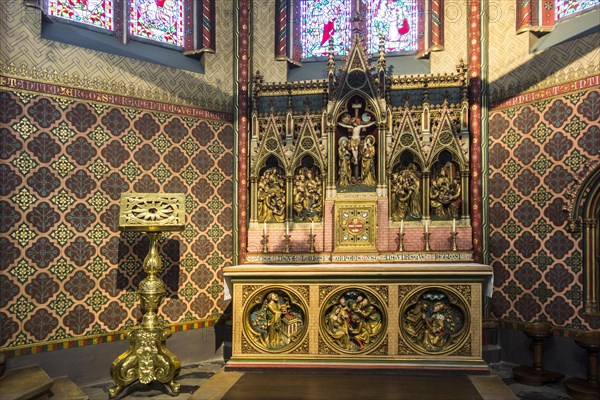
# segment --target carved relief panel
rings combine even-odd
[[[244,308],[243,315],[243,323],[244,335],[254,348],[266,352],[273,353],[290,352],[302,342],[307,334],[308,314],[304,299],[288,287],[275,287],[271,286],[257,292],[250,297]]]
[[[400,335],[404,342],[414,351],[421,354],[446,354],[454,351],[461,347],[467,339],[470,329],[470,320],[469,307],[460,293],[455,292],[449,287],[421,287],[408,295],[402,302],[400,306]]]
[[[387,331],[387,322],[386,305],[375,293],[365,287],[345,287],[330,293],[325,299],[321,307],[320,316],[320,334],[327,346],[336,352],[349,354],[368,353],[374,350],[382,343]]]

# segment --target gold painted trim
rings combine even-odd
[[[126,339],[127,334],[132,331],[132,328],[98,334],[71,337],[58,340],[30,343],[23,345],[4,347],[0,348],[0,351],[15,351],[38,347],[57,346],[64,343],[69,343],[81,341],[93,340],[99,338],[104,338],[101,343],[105,343],[118,341]],[[220,316],[219,318],[213,318],[175,323],[165,323],[164,327],[168,329],[172,332],[184,331],[196,329],[201,329],[210,327],[220,320]],[[207,326],[198,326],[198,328],[191,328],[178,330],[176,327],[190,325],[195,325],[193,324],[203,325]],[[89,345],[82,345],[76,347],[83,347]],[[117,336],[117,338],[110,338],[113,336]],[[48,351],[52,351],[50,348]]]
[[[554,27],[548,27],[538,26],[526,25],[528,26],[521,27],[516,33],[517,35],[528,32],[540,37],[553,31]]]
[[[138,85],[132,84],[118,83],[108,79],[101,79],[95,78],[90,81],[85,75],[83,77],[76,75],[71,76],[67,73],[60,73],[47,68],[39,69],[35,66],[31,68],[24,65],[17,68],[14,63],[7,64],[0,60],[0,73],[7,78],[30,80],[38,82],[66,86],[70,88],[104,93],[108,94],[145,100],[174,105],[200,108],[199,104],[206,100],[200,98],[189,101],[171,94],[171,92],[158,92],[152,88],[143,88]],[[206,110],[210,112],[231,114],[228,111]],[[16,88],[11,88],[14,90],[23,90]]]

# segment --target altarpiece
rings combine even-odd
[[[247,368],[276,366],[362,368],[417,368],[485,370],[481,347],[483,294],[490,283],[491,267],[473,263],[469,209],[469,141],[466,67],[461,61],[453,74],[405,76],[390,74],[382,41],[378,55],[371,63],[359,33],[355,32],[352,47],[342,67],[337,67],[331,50],[327,62],[327,79],[295,82],[265,82],[258,71],[253,79],[248,191],[250,199],[248,249],[245,264],[226,268],[224,274],[233,296],[233,353],[227,368]]]

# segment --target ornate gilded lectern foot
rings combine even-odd
[[[162,263],[158,250],[158,239],[163,232],[180,230],[184,228],[185,218],[184,210],[185,194],[150,194],[124,193],[121,198],[120,227],[121,231],[138,231],[147,232],[150,240],[149,252],[144,260],[143,267],[148,276],[140,282],[138,293],[144,314],[141,325],[132,329],[127,335],[130,342],[129,349],[112,362],[111,375],[116,384],[109,392],[110,397],[114,398],[127,386],[137,380],[145,385],[155,380],[167,385],[173,394],[178,394],[181,386],[175,382],[175,377],[179,374],[181,366],[179,359],[166,348],[166,341],[171,335],[170,330],[162,326],[157,311],[166,293],[164,284],[157,275],[162,269]]]

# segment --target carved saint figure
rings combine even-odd
[[[425,333],[423,339],[423,344],[426,349],[433,351],[438,351],[443,350],[450,337],[450,333],[449,329],[446,325],[453,321],[446,319],[452,317],[447,311],[446,306],[444,302],[434,302],[432,313],[430,317],[425,319]]]
[[[259,309],[251,314],[250,318],[253,328],[258,332],[257,336],[261,345],[267,349],[272,350],[276,350],[286,346],[293,342],[302,329],[303,325],[303,321],[301,313],[291,307],[289,298],[274,291],[267,294]]]
[[[391,179],[392,211],[392,219],[396,221],[400,220],[404,220],[409,216],[415,218],[421,217],[421,206],[420,179],[417,173],[417,169],[416,164],[412,163],[399,172],[392,174]]]
[[[338,180],[338,184],[340,188],[344,188],[351,184],[352,173],[351,166],[351,155],[350,151],[348,147],[349,143],[349,139],[346,137],[341,137],[338,143],[338,163],[339,167],[338,172],[339,176]]]
[[[257,198],[257,212],[259,222],[283,222],[285,219],[285,190],[284,179],[277,167],[272,167],[264,171],[259,180]]]
[[[459,217],[458,212],[460,202],[461,190],[459,180],[451,181],[449,177],[449,171],[452,167],[450,163],[448,163],[443,167],[441,168],[438,175],[432,182],[430,190],[430,201],[432,214],[441,217]]]
[[[376,184],[374,159],[375,155],[375,139],[373,135],[367,135],[363,143],[361,151],[361,179],[363,184],[369,186],[375,186]]]
[[[294,220],[298,222],[320,221],[322,216],[322,183],[321,178],[317,171],[309,168],[303,167],[296,174],[294,178],[293,197]]]

